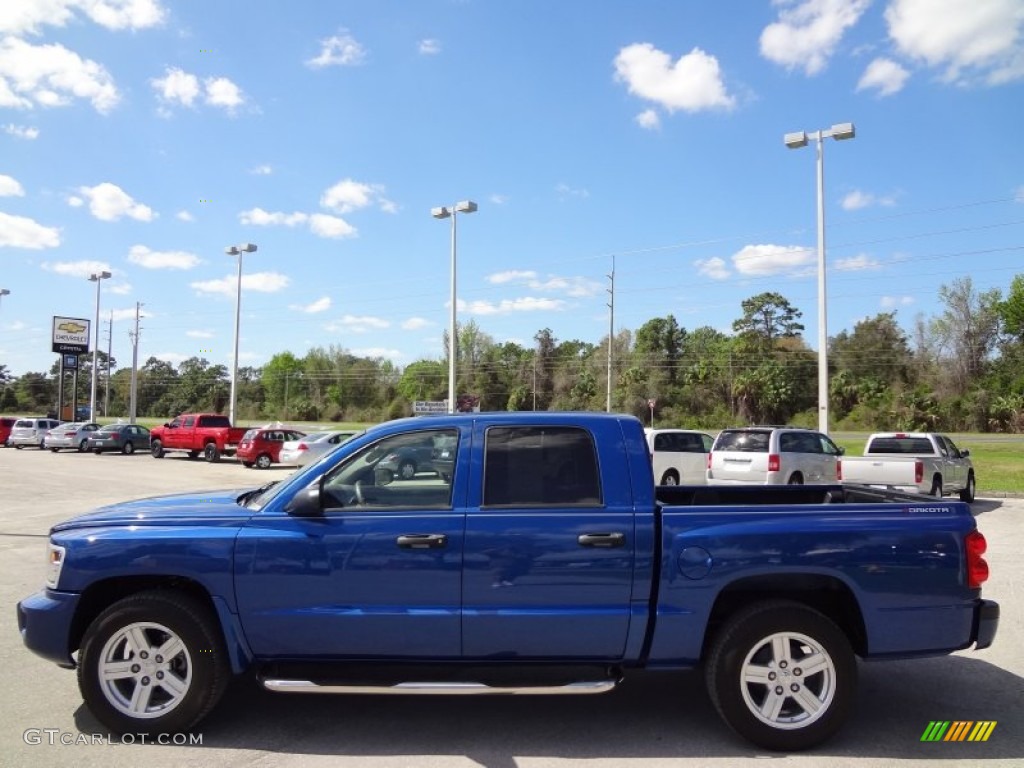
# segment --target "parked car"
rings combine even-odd
[[[285,442],[297,440],[305,436],[305,433],[299,431],[279,428],[254,428],[246,431],[237,445],[236,456],[246,467],[268,468],[274,463],[279,463],[281,450]]]
[[[0,420],[0,447],[8,447],[10,434],[15,424],[18,419],[11,417],[2,417]]]
[[[9,444],[20,450],[26,446],[34,446],[43,449],[46,433],[51,429],[60,425],[57,419],[28,417],[18,419],[13,426],[9,439]]]
[[[279,460],[281,464],[293,464],[299,466],[304,466],[321,457],[338,445],[343,443],[359,432],[353,431],[329,431],[309,433],[298,439],[285,441],[280,451]]]
[[[644,432],[652,462],[653,474],[657,485],[706,484],[707,456],[715,439],[709,435],[698,431],[666,428],[662,429],[647,428]]]
[[[44,438],[44,447],[55,453],[62,449],[74,449],[82,452],[86,450],[86,445],[89,435],[99,429],[100,425],[94,422],[70,422],[58,426],[48,431]]]
[[[745,484],[833,484],[842,479],[840,457],[843,452],[827,435],[814,430],[790,427],[758,427],[727,428],[718,435],[707,458],[707,485]]]
[[[938,497],[958,492],[960,500],[969,503],[974,502],[976,486],[975,471],[967,449],[960,450],[948,436],[935,433],[890,433],[874,433],[867,439],[863,457],[844,457],[843,482],[869,485],[916,493],[925,493]]]
[[[379,482],[390,482],[394,480],[410,480],[420,473],[433,473],[448,481],[451,476],[453,468],[455,441],[443,436],[431,437],[428,433],[419,443],[398,446],[383,457],[376,466]]]
[[[222,456],[234,454],[238,443],[247,430],[243,428],[230,426],[229,416],[218,414],[190,413],[178,415],[170,422],[152,429],[151,453],[154,458],[163,458],[168,452],[177,451],[186,452],[190,458],[195,458],[202,454],[207,462],[218,462]]]
[[[115,424],[104,426],[90,435],[86,449],[98,454],[107,451],[118,451],[129,456],[137,450],[149,451],[151,443],[150,431],[142,426],[129,424]]]

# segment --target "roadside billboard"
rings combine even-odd
[[[58,316],[53,316],[52,351],[56,353],[66,353],[83,354],[89,352],[90,321],[86,319]]]

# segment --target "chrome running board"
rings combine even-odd
[[[387,685],[364,685],[320,684],[304,680],[264,679],[260,681],[266,690],[288,693],[374,694],[487,695],[523,695],[598,694],[614,689],[620,680],[610,679],[570,683],[565,685],[500,687],[470,682],[410,682]]]

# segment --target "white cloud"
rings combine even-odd
[[[869,64],[856,87],[857,91],[872,89],[876,89],[879,96],[888,96],[901,91],[909,77],[909,72],[899,64],[888,58],[881,57],[875,59]]]
[[[222,77],[209,77],[204,80],[204,84],[206,93],[205,102],[210,105],[224,108],[231,114],[246,101],[240,88],[228,78]]]
[[[891,196],[878,196],[858,190],[854,190],[845,195],[841,202],[841,207],[845,210],[856,210],[874,206],[893,207],[896,203],[895,198]]]
[[[401,328],[405,330],[411,330],[409,331],[417,330],[434,325],[435,324],[423,318],[417,317],[411,317],[401,323]]]
[[[508,197],[505,195],[494,193],[489,196],[489,201],[496,205],[505,205],[508,201]]]
[[[637,43],[622,48],[615,59],[616,79],[626,83],[630,92],[640,97],[661,105],[671,112],[678,110],[693,112],[716,108],[732,109],[736,100],[726,92],[717,59],[696,47],[673,63],[670,55],[659,50],[649,43]]]
[[[306,61],[307,66],[316,69],[332,66],[348,66],[359,65],[365,60],[366,52],[362,45],[343,28],[337,35],[321,40],[321,51],[319,55]]]
[[[841,271],[858,271],[876,269],[880,268],[880,262],[872,258],[865,254],[860,254],[853,257],[838,259],[834,265],[834,269]]]
[[[24,196],[24,190],[22,186],[17,180],[10,176],[0,174],[0,197],[11,196]]]
[[[47,107],[65,106],[75,98],[87,99],[97,111],[104,114],[113,109],[121,98],[111,76],[99,63],[81,57],[59,44],[35,46],[14,37],[8,37],[0,41],[0,107],[31,109],[36,104]]]
[[[344,333],[346,332],[360,334],[367,333],[373,330],[382,330],[390,327],[390,322],[381,318],[370,316],[363,316],[345,315],[340,319],[332,322],[325,326],[326,331]]]
[[[348,213],[377,203],[384,212],[394,213],[397,209],[395,205],[384,197],[385,188],[378,184],[367,184],[347,178],[338,182],[329,188],[321,195],[320,202],[321,206],[342,214]]]
[[[565,183],[559,183],[555,188],[555,190],[561,200],[564,200],[570,197],[584,198],[584,199],[589,197],[589,191],[585,188],[574,188]]]
[[[262,272],[242,275],[242,290],[266,293],[275,293],[287,287],[291,281],[287,276],[273,272]],[[189,284],[198,294],[217,294],[229,297],[235,297],[238,283],[236,275],[229,275],[220,279],[193,282]]]
[[[882,297],[880,303],[883,308],[891,308],[899,306],[907,306],[913,304],[915,301],[913,297],[904,295],[900,297],[888,296]]]
[[[112,313],[114,322],[126,320],[134,321],[135,315],[135,307],[130,307],[132,308],[115,309],[111,312],[110,310],[104,310],[102,320],[110,318]],[[140,318],[142,315],[140,312]]]
[[[992,86],[1024,77],[1024,5],[1018,0],[892,0],[885,13],[890,36],[902,54],[943,70],[942,77],[948,82],[970,82],[978,76]]]
[[[435,55],[441,53],[441,45],[439,40],[435,39],[424,39],[419,42],[418,47],[419,53],[425,55]]]
[[[72,195],[67,198],[67,204],[71,207],[77,208],[83,206],[85,201],[80,197]]]
[[[310,230],[315,234],[324,238],[347,238],[357,236],[357,229],[341,218],[324,214],[315,213],[309,216],[309,220]]]
[[[127,295],[133,292],[133,287],[130,283],[116,282],[105,287],[106,292],[112,293],[118,295]],[[150,314],[145,316],[151,316]]]
[[[648,109],[636,115],[635,120],[639,126],[648,130],[655,130],[661,127],[660,119],[657,112],[652,109]]]
[[[194,356],[173,352],[162,352],[151,355],[161,361],[171,364],[172,366],[176,366],[189,359]]]
[[[355,348],[350,350],[352,354],[359,357],[372,358],[381,358],[395,360],[401,360],[406,356],[400,351],[392,348],[376,347],[368,347],[366,348]]]
[[[537,273],[534,271],[507,270],[489,275],[485,279],[492,284],[502,284],[512,282],[521,282],[529,280],[533,280],[537,278]]]
[[[813,249],[796,246],[784,246],[767,244],[747,245],[732,256],[733,266],[744,277],[758,277],[792,273],[816,262],[816,255]]]
[[[202,263],[197,255],[183,251],[154,251],[143,245],[133,245],[130,250],[128,256],[129,261],[148,269],[172,269],[187,270],[195,267]]]
[[[257,207],[239,214],[239,219],[242,224],[257,226],[278,226],[282,225],[291,227],[308,222],[308,215],[299,211],[289,214],[281,212],[269,212]]]
[[[104,221],[116,221],[125,216],[140,221],[152,221],[155,217],[154,211],[147,206],[136,201],[115,184],[108,182],[104,182],[94,187],[79,187],[77,191],[89,201],[90,211],[95,218]],[[77,208],[76,204],[69,199],[69,204]]]
[[[870,4],[870,0],[773,0],[773,4],[780,7],[779,20],[767,26],[761,33],[760,48],[762,56],[791,70],[801,68],[809,75],[814,75],[823,70],[847,29],[855,24]]]
[[[290,309],[310,314],[319,313],[328,310],[331,306],[332,302],[330,298],[325,296],[307,305],[290,305]]]
[[[177,219],[183,222],[194,222],[194,216],[187,210],[181,210],[176,213],[175,216]]]
[[[1018,187],[1014,194],[1014,198],[1015,202],[1020,203],[1024,203],[1024,186],[1020,186],[1022,187]]]
[[[61,275],[82,278],[87,278],[92,274],[96,274],[105,271],[112,271],[111,267],[108,263],[91,260],[80,260],[82,261],[70,262],[44,263],[41,265],[44,270],[56,273]]]
[[[469,314],[483,316],[505,314],[516,312],[547,311],[561,311],[567,308],[567,304],[564,300],[528,297],[499,301],[498,302],[478,301],[467,302],[463,300],[457,300],[457,307],[459,311]]]
[[[186,332],[186,336],[191,338],[206,339],[210,339],[215,337],[215,334],[213,332],[202,330],[190,330]]]
[[[4,126],[4,132],[15,137],[30,140],[38,138],[40,132],[38,128],[26,126],[17,125],[10,123]]]
[[[197,77],[178,68],[167,67],[163,78],[154,78],[149,81],[155,90],[159,99],[164,102],[179,104],[187,107],[191,107],[200,93],[200,85]]]
[[[250,173],[254,175],[270,175],[273,173],[273,169],[271,165],[267,164],[262,164],[257,166],[250,170]]]
[[[8,214],[0,212],[0,247],[14,247],[35,250],[58,247],[60,243],[59,228],[43,226],[30,218]]]
[[[724,260],[719,257],[713,257],[708,259],[699,259],[694,262],[698,269],[698,273],[715,280],[723,280],[728,278],[731,274]]]
[[[72,18],[74,10],[86,14],[93,22],[112,30],[130,29],[134,30],[159,25],[164,21],[166,13],[158,0],[5,0],[0,6],[0,32],[16,34],[40,34],[44,24],[62,27]]]

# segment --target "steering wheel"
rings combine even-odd
[[[356,501],[358,506],[364,505],[365,502],[362,490],[362,480],[356,480],[353,487]]]

